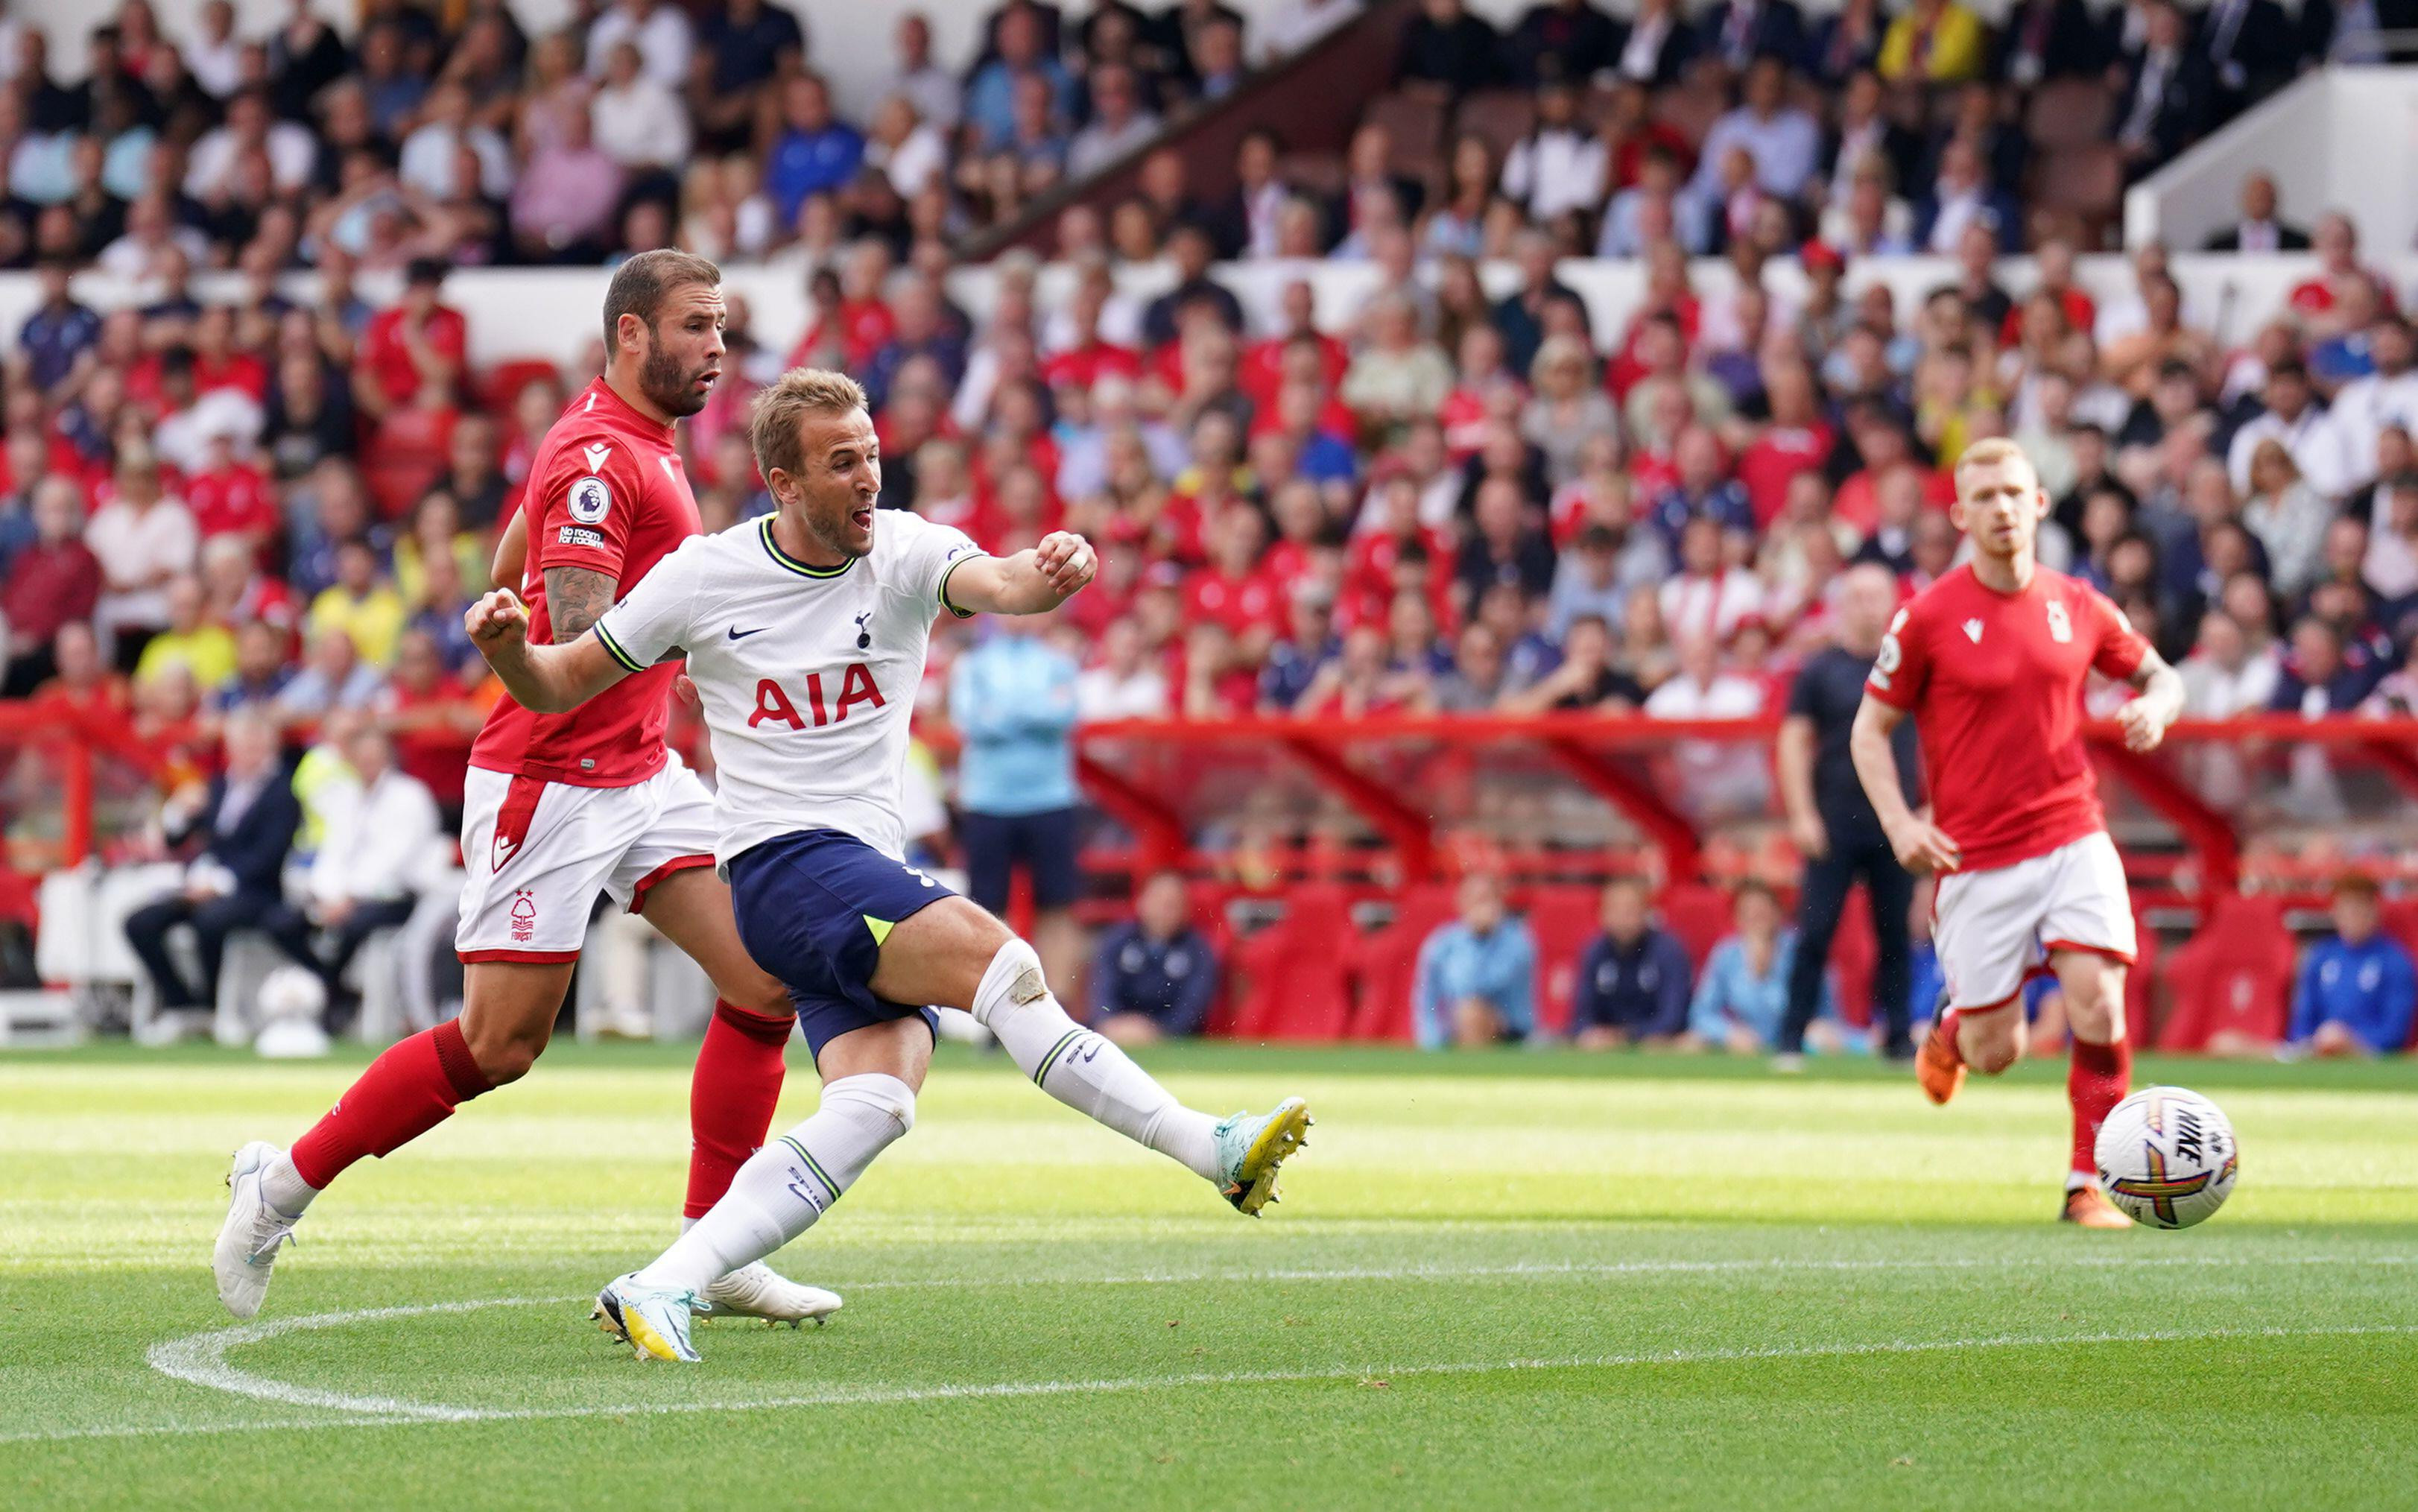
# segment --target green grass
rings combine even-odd
[[[1045,1099],[1001,1061],[947,1053],[920,1100],[918,1125],[779,1266],[849,1296],[828,1329],[701,1328],[702,1367],[642,1366],[588,1323],[586,1293],[666,1242],[683,1181],[686,1051],[562,1046],[529,1081],[481,1103],[394,1159],[362,1165],[310,1214],[256,1330],[229,1343],[206,1270],[227,1151],[249,1137],[291,1138],[351,1078],[359,1060],[282,1066],[207,1050],[0,1055],[0,1506],[1647,1506],[2418,1505],[2418,1066],[2142,1066],[2219,1097],[2242,1137],[2242,1184],[2212,1224],[2182,1234],[2073,1232],[2050,1222],[2066,1135],[2059,1066],[2030,1066],[1936,1111],[1892,1068],[1844,1062],[1785,1081],[1743,1062],[1514,1053],[1443,1062],[1388,1051],[1168,1050],[1148,1060],[1188,1102],[1222,1109],[1304,1091],[1321,1124],[1266,1222],[1238,1220],[1194,1179]],[[812,1107],[799,1077],[776,1126]]]

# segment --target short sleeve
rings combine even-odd
[[[646,671],[675,649],[688,646],[693,626],[693,611],[710,537],[691,537],[680,548],[655,564],[595,625],[592,631],[618,663],[632,673]]]
[[[901,511],[896,516],[880,522],[883,527],[896,532],[900,539],[893,581],[902,593],[938,610],[944,610],[960,619],[971,618],[973,611],[958,608],[948,597],[949,575],[963,562],[987,554],[961,530]]]
[[[1880,643],[1874,664],[1865,682],[1866,693],[1902,712],[1913,710],[1927,681],[1928,657],[1921,626],[1911,619],[1911,605],[1898,609]]]
[[[626,542],[641,501],[644,480],[639,459],[627,440],[601,430],[592,435],[570,439],[557,453],[545,478],[540,481],[530,546],[532,557],[540,569],[575,567],[620,577],[624,570]]]
[[[1811,659],[1799,669],[1792,681],[1785,710],[1787,715],[1819,721],[1822,711],[1821,689],[1823,658],[1817,656]]]
[[[2113,680],[2127,680],[2135,674],[2151,650],[2150,641],[2133,627],[2124,612],[2096,589],[2085,588],[2087,609],[2098,628],[2092,663],[2093,669]]]

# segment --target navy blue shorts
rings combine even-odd
[[[973,901],[997,915],[1006,914],[1013,867],[1022,863],[1031,877],[1034,907],[1048,911],[1071,907],[1080,899],[1082,883],[1078,862],[1079,843],[1079,809],[1069,807],[1021,815],[962,814],[958,828],[967,864],[968,893]]]
[[[878,998],[868,986],[889,929],[930,904],[955,894],[927,875],[835,830],[815,830],[790,833],[751,848],[731,861],[728,869],[737,925],[742,943],[758,963],[787,985],[810,1049],[817,1057],[829,1040],[859,1029],[917,1014],[936,1032],[938,1017],[931,1008],[895,1003]]]

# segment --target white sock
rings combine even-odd
[[[1214,1182],[1221,1177],[1211,1116],[1186,1108],[1108,1039],[1075,1024],[1048,989],[1036,953],[1022,939],[1012,939],[996,954],[977,990],[972,1010],[975,1019],[990,1031],[1018,1066],[1052,1097]]]
[[[287,1153],[281,1151],[275,1158],[261,1168],[262,1196],[271,1207],[288,1217],[298,1217],[319,1192],[303,1181]]]
[[[883,1149],[913,1126],[914,1092],[901,1080],[880,1073],[838,1077],[824,1086],[817,1112],[753,1154],[736,1173],[726,1195],[636,1277],[641,1285],[699,1291],[727,1273],[764,1258],[804,1232],[856,1181]]]

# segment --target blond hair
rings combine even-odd
[[[867,397],[860,383],[837,371],[800,367],[788,372],[756,397],[749,423],[749,439],[760,474],[768,479],[776,467],[794,476],[803,470],[803,461],[800,421],[809,414],[842,415],[870,408]]]
[[[1975,441],[1966,448],[1951,469],[1951,476],[1959,476],[1969,466],[1984,466],[2009,462],[2020,463],[2037,481],[2038,475],[2034,465],[2017,443],[2004,436],[1991,436]]]

